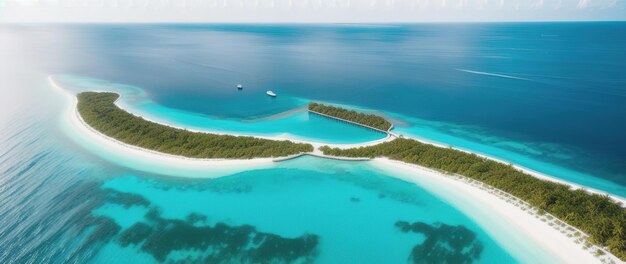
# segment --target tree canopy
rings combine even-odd
[[[399,138],[392,141],[372,146],[347,149],[332,148],[325,146],[319,148],[327,155],[353,157],[384,157],[435,169],[446,173],[462,175],[487,184],[511,194],[581,230],[589,235],[590,242],[607,247],[610,252],[621,259],[626,261],[626,211],[621,204],[612,200],[606,195],[593,194],[580,189],[574,190],[566,185],[540,179],[527,174],[509,165],[472,154],[450,148],[443,148],[410,139]]]
[[[313,146],[309,144],[296,143],[286,140],[280,141],[244,136],[221,135],[191,131],[175,128],[149,121],[129,113],[121,109],[114,104],[119,95],[115,93],[103,92],[83,92],[78,95],[78,111],[83,120],[91,127],[108,136],[128,144],[164,153],[194,158],[224,158],[228,159],[241,158],[246,159],[260,157],[278,157],[313,151]]]
[[[379,116],[371,114],[360,113],[353,110],[350,110],[338,107],[311,102],[308,106],[308,109],[312,111],[333,117],[350,121],[363,125],[371,127],[385,131],[387,131],[393,126],[390,122],[383,118]]]

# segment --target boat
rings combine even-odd
[[[238,88],[236,89],[242,90],[240,89],[244,89],[243,88],[242,84],[238,84],[236,87]]]
[[[276,97],[276,94],[272,91],[270,90],[266,92],[266,94],[272,97]]]

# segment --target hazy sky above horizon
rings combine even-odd
[[[575,21],[626,20],[625,0],[0,0],[0,22],[227,22],[255,22],[266,23],[297,22],[307,23],[314,22],[425,22],[496,21]]]

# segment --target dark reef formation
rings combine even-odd
[[[375,145],[362,147],[343,149],[324,146],[318,148],[326,155],[356,158],[365,158],[386,157],[390,159],[425,167],[450,175],[461,175],[470,179],[481,182],[520,199],[543,212],[546,212],[566,223],[581,230],[588,235],[588,242],[607,248],[609,252],[626,262],[626,211],[621,203],[607,195],[592,193],[583,189],[573,188],[569,185],[538,178],[523,171],[511,165],[452,148],[445,148],[407,138],[396,138],[396,139]]]
[[[413,263],[471,263],[479,259],[484,246],[476,238],[476,234],[463,226],[454,226],[438,223],[431,225],[421,222],[410,223],[405,221],[398,221],[395,226],[403,232],[408,233],[415,233],[424,235],[426,238],[423,242],[413,247],[409,260]]]
[[[293,238],[286,238],[275,234],[257,231],[255,227],[250,225],[233,226],[219,222],[212,225],[208,224],[208,216],[197,213],[191,213],[184,220],[163,218],[159,210],[141,195],[121,192],[110,189],[104,189],[104,198],[98,202],[102,205],[106,203],[118,204],[126,208],[134,206],[144,207],[150,209],[144,216],[144,220],[124,229],[111,219],[102,216],[92,217],[93,221],[83,228],[83,232],[89,225],[91,230],[83,244],[99,247],[106,243],[114,242],[124,247],[132,247],[150,255],[160,262],[180,261],[171,257],[170,253],[177,251],[200,252],[186,257],[182,262],[189,263],[310,263],[314,261],[318,254],[319,236],[312,234],[306,234]]]
[[[203,252],[193,259],[185,259],[194,263],[290,263],[297,260],[306,263],[312,262],[317,255],[318,236],[306,234],[296,238],[286,238],[270,233],[259,232],[251,225],[232,226],[222,223],[218,223],[213,226],[199,226],[194,223],[200,221],[204,218],[196,214],[190,215],[186,221],[174,219],[163,219],[157,211],[151,210],[147,215],[148,223],[137,223],[120,233],[116,242],[123,246],[136,245],[143,251],[151,255],[157,260],[162,262],[167,260],[168,255],[172,252],[178,250],[187,250]]]

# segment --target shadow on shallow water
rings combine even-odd
[[[235,226],[220,222],[211,222],[212,216],[197,211],[178,219],[168,218],[158,205],[139,194],[125,192],[112,189],[108,186],[103,189],[107,194],[106,204],[116,204],[128,209],[133,206],[147,209],[141,213],[141,220],[121,228],[109,242],[149,255],[159,262],[167,262],[183,260],[194,262],[211,262],[291,263],[293,262],[306,263],[318,261],[321,252],[320,240],[324,238],[318,234],[302,233],[298,236],[286,238],[279,234],[259,232],[256,226],[247,224]],[[321,174],[314,177],[303,174],[301,170],[284,168],[268,171],[261,182],[259,175],[242,180],[237,177],[227,177],[208,180],[194,180],[192,185],[189,181],[149,180],[152,187],[158,186],[158,188],[203,191],[232,194],[246,194],[257,185],[269,184],[278,188],[288,187],[284,177],[291,174],[296,179],[318,182],[326,178],[352,184],[378,193],[378,199],[391,198],[400,202],[422,205],[419,200],[401,199],[406,196],[417,198],[401,181],[383,181],[373,175],[345,171],[331,175]],[[398,221],[395,225],[401,232],[416,234],[425,239],[404,255],[411,263],[430,263],[442,261],[449,263],[470,263],[478,260],[483,248],[482,244],[476,240],[477,235],[465,227],[440,224],[429,225],[422,222],[411,223]],[[362,197],[357,194],[347,198],[352,204],[362,203]],[[250,172],[241,172],[238,176],[246,175]],[[241,190],[241,186],[248,186]]]
[[[205,217],[198,215],[189,216],[186,221],[161,218],[157,210],[151,210],[147,215],[148,223],[137,223],[121,233],[116,241],[125,247],[131,245],[141,245],[140,249],[160,261],[165,261],[170,253],[177,250],[188,250],[205,252],[193,259],[187,259],[194,263],[214,263],[226,260],[243,263],[290,263],[296,261],[311,262],[317,255],[316,249],[320,238],[316,235],[306,234],[296,238],[285,238],[274,234],[259,232],[251,225],[231,226],[219,222],[213,226],[195,226]]]
[[[318,255],[319,235],[307,234],[294,238],[286,238],[275,234],[256,231],[255,227],[250,225],[232,226],[222,223],[217,223],[213,226],[206,225],[207,216],[195,213],[188,215],[185,220],[162,218],[159,210],[152,208],[144,216],[145,222],[138,222],[124,230],[112,221],[105,221],[106,225],[99,225],[93,232],[91,236],[105,237],[123,247],[134,247],[150,255],[160,262],[167,262],[171,252],[185,250],[183,251],[202,252],[194,256],[186,256],[185,260],[194,263],[215,263],[224,261],[244,263],[289,263],[296,262],[311,263]],[[151,203],[140,195],[125,193],[107,189],[109,202],[121,205],[127,208],[134,206],[149,207]]]
[[[413,247],[409,261],[415,263],[471,263],[479,259],[483,249],[483,245],[476,238],[476,234],[463,226],[454,226],[438,223],[431,225],[421,222],[410,223],[405,221],[398,221],[395,226],[403,232],[408,233],[415,233],[424,235],[426,238],[423,242]]]

